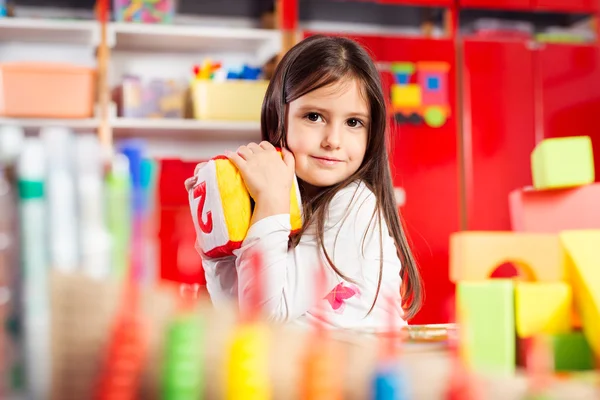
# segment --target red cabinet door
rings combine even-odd
[[[599,10],[599,4],[598,0],[533,0],[535,8],[541,10],[557,11],[576,12],[593,12]]]
[[[468,230],[511,230],[508,207],[508,193],[516,188],[531,185],[530,154],[535,144],[534,115],[534,80],[533,73],[534,61],[533,52],[520,42],[464,41],[463,52],[464,71],[463,75],[464,107],[463,145],[466,213],[466,222]]]
[[[402,188],[405,192],[406,200],[405,205],[400,209],[404,224],[423,277],[426,295],[424,308],[411,323],[441,323],[452,319],[450,312],[454,288],[449,280],[448,267],[449,235],[459,230],[458,154],[455,102],[456,93],[454,76],[456,72],[454,43],[450,40],[441,40],[386,38],[383,47],[385,51],[380,60],[385,64],[395,62],[445,62],[450,69],[448,73],[448,95],[451,114],[445,124],[438,128],[432,128],[423,123],[416,125],[409,124],[391,125],[392,145],[390,157],[395,186]],[[388,68],[383,74],[387,96],[393,77]],[[428,100],[424,91],[422,99],[424,105]]]
[[[531,9],[534,5],[534,0],[460,0],[460,5],[464,7],[479,8],[509,9]]]
[[[536,54],[536,70],[539,75],[538,101],[541,105],[543,119],[540,123],[543,128],[543,137],[557,137],[587,135],[591,137],[594,150],[595,165],[600,167],[600,130],[598,126],[598,119],[600,111],[600,50],[597,46],[567,45],[552,44],[543,46]],[[600,174],[596,174],[597,180],[600,180]]]

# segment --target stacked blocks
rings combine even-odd
[[[579,371],[593,368],[595,359],[600,359],[600,216],[600,186],[593,184],[594,170],[590,139],[585,136],[545,140],[536,147],[531,158],[535,190],[519,190],[510,194],[510,204],[514,227],[518,227],[517,232],[459,232],[450,236],[450,279],[457,284],[457,303],[458,319],[466,331],[467,340],[465,353],[473,368],[483,371],[510,372],[515,369],[515,349],[530,342],[534,337],[545,336],[551,340],[555,371]],[[524,270],[525,280],[500,280],[490,279],[494,269],[505,262],[514,262]],[[522,199],[534,199],[526,204]],[[593,215],[592,220],[586,219],[586,215]],[[580,191],[574,194],[566,191]]]
[[[195,185],[189,192],[189,200],[199,247],[208,257],[221,257],[231,255],[233,251],[239,248],[246,236],[251,224],[252,210],[251,198],[239,172],[233,163],[223,156],[218,156],[207,162],[196,174],[197,180]],[[302,228],[301,201],[297,181],[295,178],[290,195],[290,220],[292,231],[296,231]]]
[[[531,157],[533,184],[536,189],[552,189],[583,185],[594,182],[595,177],[593,155],[591,139],[585,136],[579,137],[570,137],[547,139],[538,144],[532,153]]]

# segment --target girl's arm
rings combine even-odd
[[[279,214],[262,218],[252,225],[241,248],[235,252],[238,275],[238,298],[242,312],[251,305],[252,291],[257,283],[255,279],[261,279],[260,285],[263,289],[261,307],[268,319],[279,321],[292,320],[306,313],[342,282],[327,263],[317,242],[314,230],[308,229],[296,249],[288,250],[288,239],[290,232],[290,214]],[[400,278],[400,264],[394,243],[387,230],[387,226],[383,222],[380,240],[379,225],[376,217],[372,218],[376,207],[375,195],[363,184],[353,184],[338,193],[331,202],[324,232],[324,243],[330,257],[339,271],[356,283],[361,292],[360,301],[354,301],[346,312],[354,313],[361,318],[368,312],[373,302],[378,282],[381,256],[383,255],[384,269],[378,304],[387,307],[385,297],[392,295],[399,298]],[[252,267],[252,251],[259,251],[262,255],[262,264],[258,277]],[[326,278],[322,293],[315,293],[318,276],[323,270]],[[379,252],[383,243],[383,253]]]
[[[216,306],[226,306],[236,301],[238,284],[237,273],[235,265],[235,257],[231,256],[218,258],[210,258],[204,255],[197,245],[196,250],[199,252],[202,258],[202,265],[205,275],[207,289],[212,302]]]

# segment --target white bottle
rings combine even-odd
[[[24,140],[23,148],[17,167],[19,198],[23,302],[23,322],[25,369],[28,392],[27,398],[44,400],[50,396],[50,313],[48,245],[46,233],[47,218],[44,191],[45,165],[43,144],[39,138],[29,137]]]
[[[78,237],[77,226],[75,181],[73,172],[74,140],[73,134],[68,128],[50,127],[41,130],[40,134],[46,153],[46,165],[47,171],[45,188],[48,207],[48,229],[50,252],[50,264],[57,270],[64,272],[75,272],[78,267]]]

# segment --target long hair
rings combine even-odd
[[[362,164],[354,174],[344,181],[321,190],[314,197],[303,196],[304,229],[314,223],[316,227],[317,241],[331,267],[337,274],[346,279],[332,261],[325,248],[323,238],[324,224],[329,203],[338,191],[353,181],[361,180],[372,190],[377,200],[377,206],[372,218],[378,218],[381,239],[382,215],[393,237],[402,265],[400,274],[402,279],[402,305],[408,319],[413,317],[420,309],[423,299],[423,288],[421,278],[401,223],[393,192],[392,181],[388,157],[387,120],[386,104],[378,71],[369,55],[358,43],[346,38],[315,35],[301,41],[286,53],[277,67],[267,89],[262,107],[261,122],[262,139],[278,146],[286,147],[286,110],[289,103],[312,91],[332,84],[342,79],[356,78],[362,85],[363,94],[368,101],[371,116],[366,151]],[[376,297],[370,311],[374,308],[381,286],[383,263],[381,259]],[[303,231],[301,231],[292,246],[296,245]],[[303,191],[303,182],[299,180],[300,191]]]

